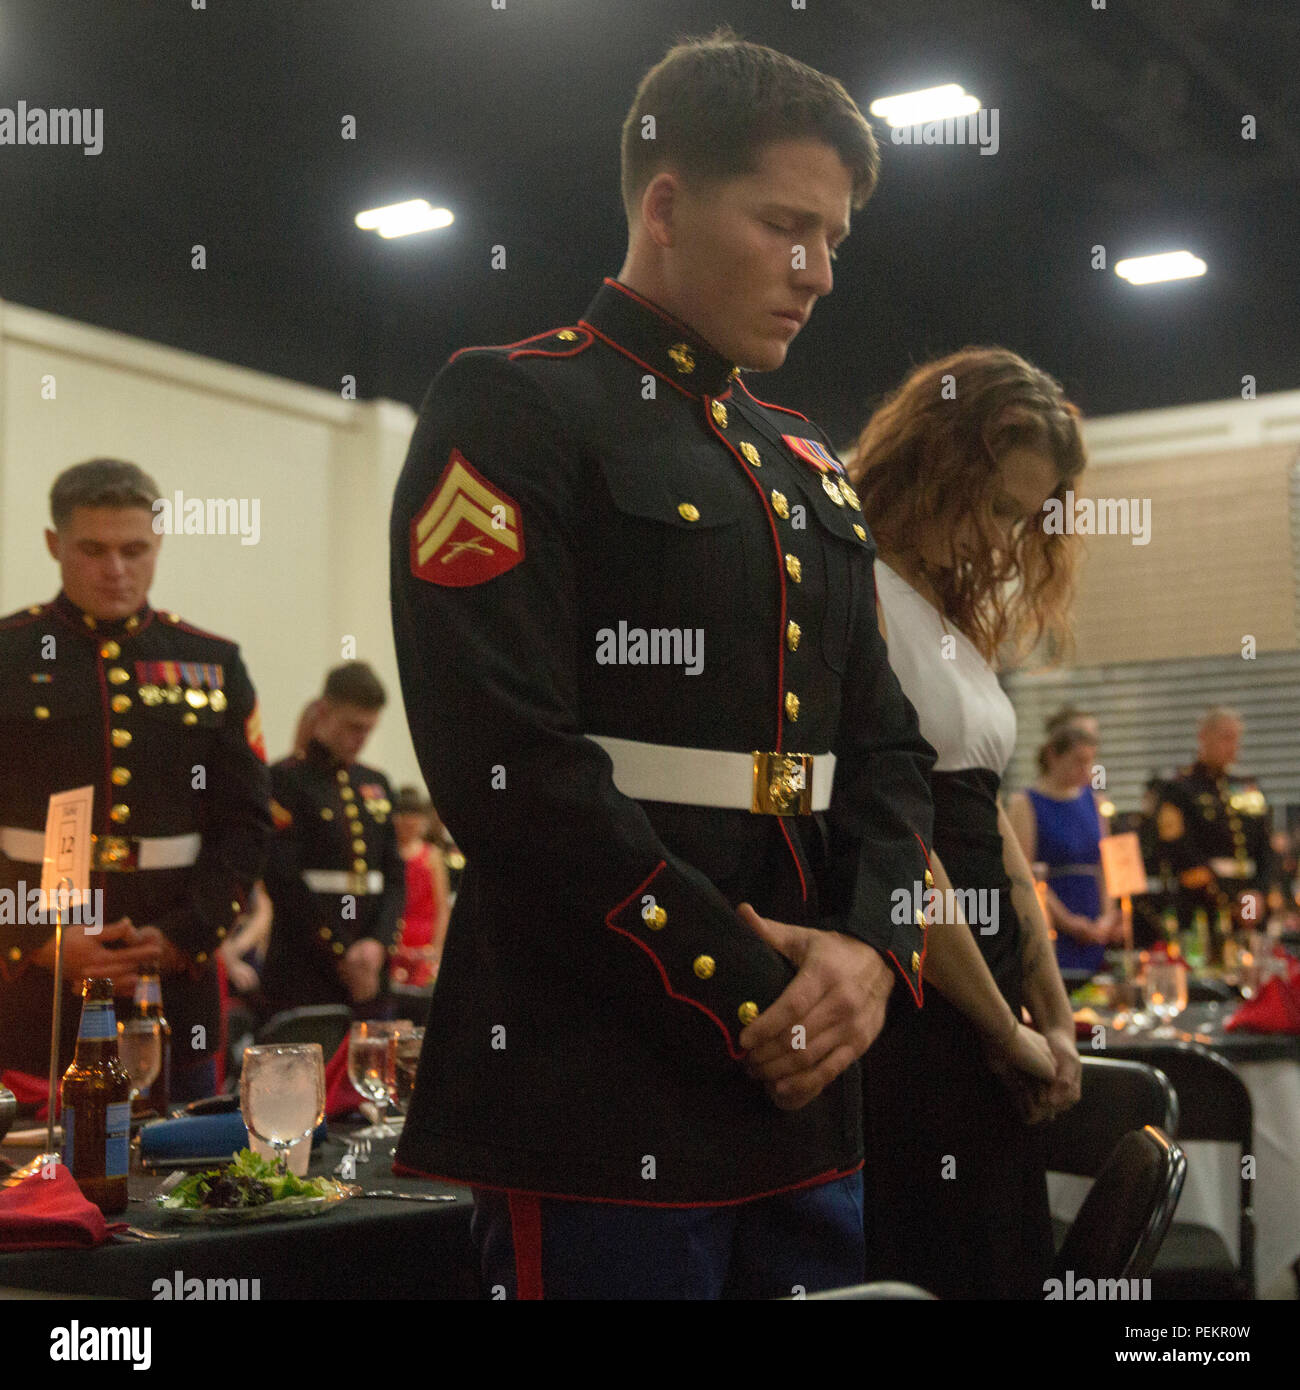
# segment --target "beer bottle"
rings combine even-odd
[[[60,1101],[64,1131],[63,1161],[87,1199],[107,1215],[119,1213],[127,1207],[131,1078],[119,1059],[112,980],[93,977],[83,982],[83,1008],[74,1059],[62,1078]]]
[[[160,1036],[161,1062],[158,1076],[144,1098],[147,1108],[166,1118],[170,1096],[171,1067],[172,1053],[171,1049],[172,1031],[163,1013],[160,977],[157,971],[143,968],[139,972],[134,997],[134,1011],[137,1018],[158,1020]]]

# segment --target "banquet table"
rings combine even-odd
[[[94,1249],[63,1249],[0,1253],[0,1289],[150,1300],[163,1295],[154,1283],[165,1280],[174,1298],[178,1270],[184,1280],[257,1280],[260,1299],[472,1299],[481,1297],[469,1229],[472,1201],[467,1187],[393,1177],[386,1150],[375,1144],[369,1163],[357,1163],[355,1181],[368,1190],[451,1195],[452,1201],[432,1202],[355,1198],[318,1217],[226,1227],[169,1224],[152,1202],[166,1174],[131,1173],[127,1211],[108,1220],[175,1235],[176,1239],[112,1242]],[[330,1126],[330,1138],[313,1154],[309,1175],[331,1174],[345,1152],[344,1137],[352,1127]],[[6,1146],[2,1155],[17,1167],[32,1153]]]
[[[1152,1046],[1181,1040],[1224,1056],[1241,1078],[1252,1100],[1256,1173],[1253,1207],[1256,1236],[1257,1289],[1262,1293],[1286,1279],[1300,1255],[1300,1036],[1224,1031],[1236,1004],[1203,1003],[1190,1006],[1176,1021],[1177,1038],[1167,1040],[1106,1026],[1101,1050],[1094,1048],[1091,1037],[1080,1038],[1079,1050],[1086,1055],[1123,1057],[1141,1062]],[[1187,1176],[1175,1219],[1210,1226],[1221,1234],[1235,1260],[1238,1256],[1240,1154],[1236,1144],[1180,1140],[1188,1158]],[[1052,1173],[1049,1185],[1053,1216],[1071,1220],[1091,1183],[1084,1178]]]

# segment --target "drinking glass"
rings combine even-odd
[[[162,1061],[161,1025],[156,1018],[133,1017],[117,1023],[119,1057],[130,1076],[132,1084],[131,1102],[133,1110],[142,1094],[148,1091],[160,1073]]]
[[[354,1089],[374,1106],[378,1113],[376,1122],[356,1132],[354,1138],[384,1139],[397,1137],[399,1131],[385,1121],[384,1114],[396,1084],[394,1044],[397,1038],[413,1031],[411,1020],[392,1021],[357,1021],[350,1030],[348,1053],[348,1077]]]
[[[1162,1020],[1162,1025],[1153,1031],[1152,1036],[1158,1038],[1172,1038],[1177,1036],[1171,1022],[1188,1007],[1188,979],[1186,965],[1181,961],[1150,960],[1147,965],[1143,989],[1147,1006],[1156,1017]]]
[[[244,1051],[241,1078],[241,1113],[249,1132],[273,1147],[282,1172],[287,1171],[286,1152],[295,1144],[309,1138],[324,1117],[325,1101],[324,1063],[320,1044],[309,1043],[251,1046]]]
[[[392,1041],[394,1055],[393,1082],[390,1097],[400,1116],[405,1117],[413,1092],[425,1031],[423,1027],[397,1034]]]

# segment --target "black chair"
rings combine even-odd
[[[1048,1171],[1096,1178],[1125,1134],[1151,1124],[1169,1134],[1178,1133],[1178,1101],[1168,1079],[1155,1067],[1136,1061],[1086,1055],[1082,1056],[1081,1102],[1050,1122],[1045,1128],[1046,1164]]]
[[[1156,1127],[1149,1125],[1124,1135],[1097,1176],[1053,1262],[1052,1277],[1061,1281],[1139,1279],[1149,1276],[1173,1217],[1186,1174],[1186,1159],[1181,1148]]]
[[[330,1060],[348,1033],[352,1022],[352,1013],[345,1005],[314,1005],[285,1010],[274,1015],[257,1031],[256,1040],[257,1045],[319,1042],[326,1064]]]
[[[1180,1114],[1178,1134],[1181,1141],[1217,1141],[1238,1144],[1242,1156],[1253,1153],[1253,1106],[1245,1084],[1223,1055],[1196,1043],[1173,1042],[1143,1049],[1143,1057],[1166,1074],[1177,1092]],[[1153,1292],[1160,1299],[1253,1299],[1255,1295],[1255,1237],[1251,1179],[1239,1177],[1239,1260],[1234,1262],[1223,1238],[1210,1227],[1190,1222],[1175,1221],[1153,1271]]]

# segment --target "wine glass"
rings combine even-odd
[[[421,1026],[395,1035],[392,1041],[394,1058],[393,1081],[390,1097],[400,1116],[405,1118],[413,1092],[425,1031]]]
[[[325,1085],[322,1050],[318,1043],[250,1046],[243,1054],[240,1091],[242,1116],[250,1133],[273,1147],[282,1172],[287,1171],[286,1153],[289,1148],[311,1135],[324,1117]]]
[[[397,1037],[414,1030],[411,1020],[392,1021],[357,1021],[350,1030],[348,1053],[348,1076],[353,1088],[377,1109],[377,1122],[357,1131],[353,1138],[383,1139],[396,1137],[399,1131],[385,1121],[384,1114],[395,1086],[395,1058],[393,1045]]]
[[[148,1091],[161,1072],[162,1056],[161,1024],[157,1018],[134,1017],[117,1023],[119,1057],[130,1076],[132,1085],[131,1102],[133,1113],[142,1094]]]
[[[1188,979],[1186,966],[1182,961],[1152,960],[1147,965],[1143,989],[1147,1005],[1155,1016],[1163,1021],[1161,1026],[1155,1029],[1151,1036],[1158,1038],[1172,1038],[1177,1035],[1171,1021],[1186,1009],[1188,1004]]]

